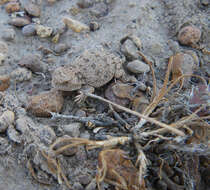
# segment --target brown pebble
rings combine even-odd
[[[5,8],[7,12],[7,13],[11,13],[16,12],[20,10],[20,6],[18,2],[11,2],[7,4]]]
[[[4,91],[9,88],[10,84],[10,77],[7,75],[2,75],[4,76],[0,76],[0,91]]]
[[[199,41],[201,36],[201,32],[200,29],[194,26],[187,26],[185,27],[184,27],[179,31],[178,36],[178,41],[183,45],[190,45],[195,44]]]
[[[189,75],[193,73],[194,65],[194,60],[192,56],[188,54],[182,53],[178,53],[173,56],[172,71],[172,77],[174,81],[179,77],[183,75],[184,74],[189,74]],[[186,77],[179,82],[183,83],[185,80],[185,82],[189,80],[191,78],[186,78]]]
[[[64,17],[66,18],[63,18],[63,21],[66,26],[73,31],[79,33],[83,31],[87,31],[89,30],[89,26],[85,25],[87,24],[82,23],[79,21],[72,19],[68,17]]]
[[[128,84],[121,83],[117,83],[113,86],[112,87],[112,88],[114,95],[118,97],[119,98],[128,98],[129,100],[133,100],[134,98],[131,94],[131,92],[133,88],[134,87]]]
[[[62,94],[62,92],[53,90],[45,92],[44,92],[40,94],[36,95],[30,97],[29,102],[27,108],[27,110],[32,112],[35,115],[39,117],[49,117],[51,116],[50,112],[60,112],[62,108],[64,100]]]
[[[8,23],[14,26],[18,27],[22,27],[26,25],[30,24],[30,19],[26,17],[15,17],[17,18],[12,18]]]
[[[25,7],[24,7],[27,13],[32,16],[37,17],[39,17],[41,13],[41,10],[39,6],[35,4],[31,3],[27,3]]]
[[[127,98],[120,98],[115,95],[113,91],[113,88],[112,88],[115,83],[112,83],[112,85],[111,83],[105,91],[105,97],[109,100],[113,102],[126,107],[129,103],[129,99]],[[116,110],[120,112],[122,110],[117,109]]]

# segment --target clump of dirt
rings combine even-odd
[[[210,165],[209,132],[209,94],[210,56],[209,1],[203,0],[164,0],[160,1],[154,0],[78,0],[74,1],[62,0],[0,0],[0,155],[0,189],[14,190],[34,189],[56,189],[93,190],[97,189],[140,190],[205,190],[209,188]]]

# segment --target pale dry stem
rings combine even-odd
[[[156,120],[156,119],[146,116],[137,112],[122,106],[112,102],[99,96],[89,93],[86,93],[85,91],[85,94],[86,96],[97,99],[112,105],[128,113],[132,114],[136,116],[144,119],[163,128],[165,128],[173,133],[174,133],[181,136],[185,136],[185,134],[181,131],[177,129],[173,128],[170,126],[166,124]],[[80,93],[84,93],[84,92],[82,92]]]
[[[70,190],[71,188],[71,187],[70,183],[69,183],[67,178],[63,172],[61,168],[61,166],[60,161],[53,158],[47,155],[47,153],[43,151],[41,151],[41,152],[43,156],[46,160],[48,165],[48,167],[52,173],[56,174],[57,175],[57,179],[59,184],[62,184],[63,182],[64,181],[66,185]]]
[[[157,90],[157,84],[155,74],[154,69],[151,62],[150,62],[142,52],[138,51],[138,53],[149,66],[152,72],[153,82],[153,92],[151,100],[153,101],[156,96]]]
[[[103,148],[112,147],[117,145],[120,144],[122,145],[132,140],[130,137],[113,137],[107,140],[101,141],[94,141],[86,139],[80,138],[72,138],[68,137],[70,138],[60,138],[53,143],[50,148],[55,154],[56,155],[57,155],[61,153],[70,148],[76,147],[79,146],[86,146],[87,151],[88,150],[96,148]],[[68,143],[60,147],[56,150],[54,150],[56,146],[63,143]]]

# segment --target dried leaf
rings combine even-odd
[[[98,173],[96,177],[98,188],[99,190],[100,188],[100,182],[104,181],[110,184],[115,185],[116,189],[121,190],[125,189],[128,190],[144,190],[145,188],[144,180],[142,180],[142,185],[139,184],[139,174],[137,168],[135,168],[131,161],[127,158],[126,159],[126,155],[124,151],[119,149],[111,149],[107,150],[104,150],[99,153],[98,162]]]

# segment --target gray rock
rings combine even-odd
[[[121,45],[121,50],[125,56],[128,61],[132,61],[138,58],[139,57],[138,53],[138,49],[134,43],[133,44],[132,40],[128,39]]]
[[[86,112],[83,110],[80,109],[76,111],[75,116],[84,117],[86,117]]]
[[[5,40],[6,41],[14,41],[15,37],[16,34],[14,29],[10,28],[6,28],[8,29],[4,29],[1,34],[1,38]]]
[[[91,176],[87,175],[81,175],[78,177],[80,184],[81,184],[85,186],[91,182]]]
[[[41,60],[41,59],[40,55],[36,54],[27,54],[29,55],[25,55],[19,62],[19,65],[22,66],[23,66],[29,69],[33,72],[44,72],[46,68],[44,64]]]
[[[63,125],[62,128],[65,133],[66,134],[72,137],[79,137],[80,133],[80,131],[79,130],[82,125],[81,123],[72,123],[68,125]]]
[[[11,25],[18,27],[22,27],[27,25],[31,23],[30,19],[27,17],[15,17],[17,18],[12,18],[8,23]]]
[[[69,47],[67,44],[63,43],[58,43],[60,44],[56,44],[54,48],[54,50],[55,52],[60,54],[61,53],[67,50]]]
[[[90,13],[91,15],[96,17],[97,18],[103,17],[107,15],[109,10],[108,9],[107,5],[105,3],[101,2],[102,3],[98,3],[95,5],[94,6],[90,11]]]
[[[168,43],[168,45],[170,49],[173,53],[178,53],[180,50],[179,45],[177,41],[169,40]]]
[[[30,71],[25,68],[19,68],[15,69],[11,74],[10,77],[14,80],[18,82],[21,82],[29,80],[32,78],[32,74],[31,71]]]
[[[42,143],[46,144],[44,145],[48,145],[52,144],[56,137],[56,135],[53,129],[52,129],[48,126],[41,126],[43,127],[39,129],[39,137]]]
[[[84,188],[79,182],[75,182],[73,186],[73,189],[76,190],[84,190]]]
[[[150,71],[150,67],[148,65],[141,61],[137,60],[130,62],[127,64],[127,69],[131,72],[136,74],[145,73],[146,73]]]
[[[25,7],[24,7],[26,11],[28,14],[33,16],[38,17],[40,16],[41,12],[40,6],[37,5],[33,3],[29,2],[27,3],[26,3]]]
[[[36,25],[34,24],[30,24],[25,26],[22,28],[22,34],[25,36],[32,36],[36,34]]]
[[[27,124],[28,124],[25,118],[20,117],[20,119],[19,117],[16,121],[16,129],[22,133],[22,134],[26,134],[29,130],[29,128]]]
[[[89,139],[90,137],[90,135],[88,131],[84,131],[84,132],[80,134],[81,139],[82,138]]]

